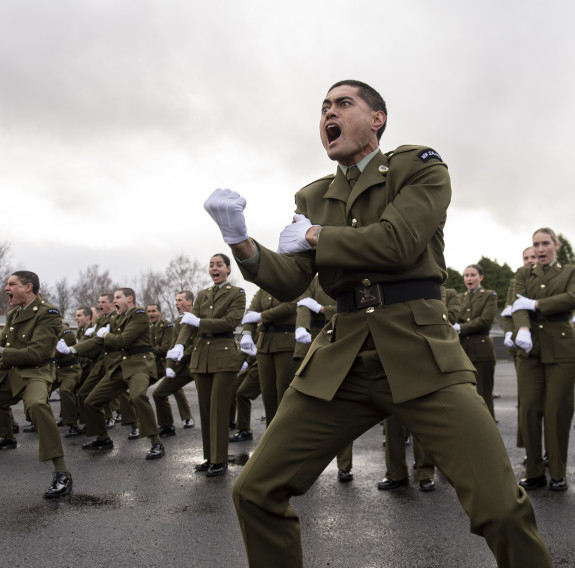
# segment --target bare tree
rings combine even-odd
[[[116,287],[110,276],[109,271],[100,272],[99,265],[95,264],[88,267],[85,272],[80,272],[78,279],[72,288],[74,301],[77,306],[97,306],[98,297],[104,293],[113,293]]]
[[[146,272],[142,272],[137,279],[137,283],[135,287],[138,304],[145,307],[152,304],[160,304],[163,311],[169,306],[167,304],[170,299],[166,293],[166,283],[165,276],[160,272],[156,272],[149,270]]]
[[[65,318],[72,315],[68,312],[72,306],[72,289],[65,277],[55,283],[55,289],[52,303],[58,308],[63,318]]]
[[[11,242],[5,241],[0,243],[0,281],[3,287],[4,286],[9,276],[13,273],[14,269],[11,263],[10,254]],[[0,292],[0,313],[5,314],[9,309],[9,305],[7,296]]]

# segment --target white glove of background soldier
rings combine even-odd
[[[311,297],[307,297],[297,302],[297,306],[304,306],[308,308],[310,310],[316,313],[318,313],[321,311],[322,305],[312,298]]]
[[[184,352],[184,346],[181,344],[176,344],[173,348],[167,351],[166,355],[166,359],[170,359],[175,361],[179,361],[182,359]]]
[[[515,341],[515,344],[519,347],[523,349],[527,352],[531,350],[533,346],[532,341],[531,334],[530,330],[520,329],[517,333]]]
[[[295,331],[295,338],[298,343],[307,344],[311,343],[312,338],[310,333],[303,327],[298,327]]]

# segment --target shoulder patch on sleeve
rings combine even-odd
[[[496,291],[493,291],[493,295],[495,296],[499,296],[498,295]]]
[[[62,332],[63,334],[72,333],[72,330],[70,329],[66,329]]]
[[[419,153],[418,156],[423,162],[426,162],[432,159],[437,159],[441,162],[444,162],[443,161],[440,155],[434,150],[430,148],[426,148]]]
[[[141,309],[137,310],[136,309],[135,314],[144,314],[146,313],[145,310]]]
[[[47,310],[49,314],[50,313],[60,315],[60,311],[55,308],[51,308]]]
[[[245,294],[245,290],[241,288],[240,287],[239,292]]]
[[[169,323],[165,326],[167,327],[170,328],[168,327],[173,327],[174,325],[173,323]]]

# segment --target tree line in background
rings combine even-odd
[[[138,304],[143,306],[160,303],[165,318],[173,320],[177,314],[175,307],[175,295],[181,290],[192,290],[195,294],[212,283],[205,265],[184,255],[180,254],[173,258],[164,271],[147,270],[142,272],[130,282],[115,282],[107,270],[101,270],[98,264],[91,265],[81,272],[73,283],[64,278],[52,284],[44,282],[40,273],[42,297],[57,307],[65,318],[71,319],[79,307],[97,306],[98,298],[102,293],[108,292],[112,293],[119,287],[127,286],[133,288],[136,294]],[[486,257],[481,257],[477,264],[481,264],[485,274],[483,286],[497,291],[499,308],[504,309],[508,286],[515,273],[506,263],[502,265]],[[21,269],[10,262],[10,242],[2,242],[0,246],[0,282],[4,285],[8,277],[16,270]],[[559,233],[558,238],[561,244],[557,260],[563,264],[575,264],[575,256],[571,244],[563,235]],[[448,266],[447,287],[454,288],[460,293],[466,290],[462,274]],[[0,314],[6,314],[9,308],[6,295],[0,292]]]

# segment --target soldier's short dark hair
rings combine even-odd
[[[358,94],[369,106],[373,111],[383,111],[387,117],[388,115],[385,101],[379,93],[371,86],[363,82],[356,80],[342,80],[332,85],[328,91],[329,92],[337,87],[346,85],[358,88]],[[377,139],[380,140],[387,124],[387,119],[377,133]]]
[[[152,302],[154,303],[149,303],[147,306],[148,308],[154,306],[155,306],[158,311],[160,312],[162,311],[161,306],[159,302]]]
[[[212,258],[217,257],[221,257],[227,267],[230,267],[231,266],[231,262],[229,257],[226,255],[222,253],[217,253],[213,255],[212,254]]]
[[[476,270],[480,276],[484,276],[484,271],[483,267],[479,264],[473,264],[469,265],[465,268],[471,268]]]
[[[182,290],[178,292],[177,291],[177,295],[184,294],[187,301],[193,301],[195,300],[195,296],[193,292],[189,290]]]
[[[84,316],[88,316],[91,318],[93,314],[92,311],[93,310],[89,307],[80,307],[76,310],[78,311],[82,311],[82,313]]]
[[[136,295],[135,291],[131,288],[127,287],[122,287],[117,289],[117,291],[121,291],[126,297],[131,296],[132,296],[133,300],[133,303],[136,304]]]
[[[99,297],[105,297],[111,302],[113,302],[114,298],[114,294],[109,292],[107,292],[99,295]]]
[[[32,290],[33,294],[38,295],[40,287],[40,282],[39,278],[37,274],[33,272],[24,270],[13,272],[13,276],[15,276],[19,279],[21,283],[25,285],[32,284]]]

